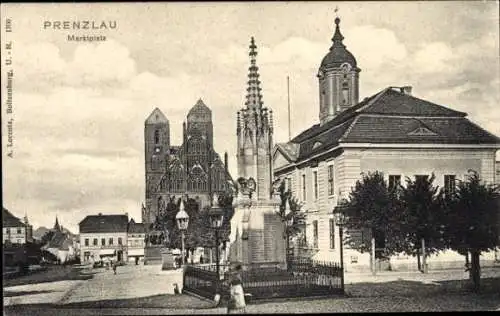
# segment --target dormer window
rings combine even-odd
[[[317,141],[313,144],[313,149],[312,147],[313,150],[321,146],[323,144],[321,142]]]
[[[437,135],[436,133],[425,127],[421,126],[411,132],[408,133],[408,135],[417,136],[432,136]]]

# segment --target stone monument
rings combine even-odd
[[[237,151],[238,178],[236,185],[236,195],[233,200],[235,212],[231,221],[231,229],[229,247],[229,261],[242,263],[244,269],[266,266],[286,266],[286,255],[285,224],[278,215],[280,203],[279,193],[272,183],[272,166],[271,155],[273,144],[273,125],[272,110],[263,106],[258,69],[256,62],[257,53],[254,39],[252,36],[249,55],[251,64],[249,68],[247,93],[245,107],[237,113]]]

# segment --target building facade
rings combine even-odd
[[[136,223],[132,218],[128,224],[128,231],[127,242],[128,256],[129,260],[140,260],[144,259],[145,237],[146,237],[144,225],[143,223]]]
[[[476,170],[486,183],[495,183],[495,153],[500,147],[500,139],[469,121],[465,114],[413,96],[411,86],[388,87],[358,103],[359,70],[355,58],[342,43],[343,37],[340,32],[340,19],[336,18],[332,47],[321,63],[318,76],[320,90],[319,123],[304,131],[289,142],[275,145],[273,154],[274,176],[286,182],[288,189],[304,204],[303,208],[307,213],[307,222],[305,230],[305,244],[313,250],[315,259],[340,261],[340,247],[339,228],[333,217],[332,211],[341,199],[347,198],[352,188],[363,173],[378,171],[382,172],[389,185],[404,184],[406,177],[429,176],[434,173],[436,177],[435,184],[451,190],[457,180],[464,180],[470,170]],[[344,260],[346,271],[369,268],[370,256],[345,247]],[[446,266],[445,262],[459,261],[463,267],[463,257],[450,251],[428,259],[429,264]],[[402,256],[391,259],[392,268],[411,266],[411,258]],[[364,238],[362,231],[351,231],[349,234]]]
[[[23,221],[15,216],[5,208],[3,208],[2,215],[2,222],[3,242],[5,243],[9,242],[13,244],[26,244],[26,242],[33,242],[33,230],[31,225],[30,225],[26,215]]]
[[[178,198],[186,194],[194,198],[199,198],[201,208],[210,204],[213,192],[225,192],[228,188],[227,181],[231,179],[227,169],[227,152],[223,163],[220,157],[215,151],[213,145],[213,134],[212,111],[200,100],[188,111],[187,120],[183,124],[183,143],[179,146],[173,146],[170,142],[170,123],[164,114],[157,107],[145,121],[144,135],[145,143],[145,164],[146,202],[141,221],[146,224],[146,229],[153,223],[158,215],[165,211],[165,206],[171,198]]]
[[[127,232],[128,226],[128,215],[104,215],[100,213],[97,215],[90,215],[84,218],[79,224],[80,248],[80,256],[81,262],[92,262],[99,261],[105,258],[110,258],[117,261],[126,261],[128,257],[128,236]]]

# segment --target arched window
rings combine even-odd
[[[154,137],[154,141],[157,146],[160,142],[160,134],[159,130],[155,130]]]

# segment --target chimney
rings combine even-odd
[[[399,89],[401,89],[401,93],[408,95],[412,95],[412,86],[404,86]]]

